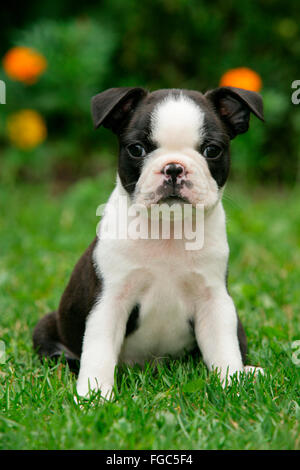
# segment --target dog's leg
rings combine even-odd
[[[101,395],[107,399],[112,398],[114,382],[114,371],[125,335],[127,321],[129,316],[131,304],[118,292],[113,293],[110,289],[110,292],[104,293],[102,297],[92,310],[88,318],[86,326],[81,357],[80,368],[77,384],[77,393],[81,396],[88,396],[90,391],[101,391]]]
[[[238,319],[234,304],[231,298],[224,287],[219,289],[219,292],[214,292],[209,300],[204,305],[200,306],[196,314],[195,321],[195,332],[198,345],[203,357],[203,359],[209,370],[217,369],[220,374],[220,378],[223,384],[225,384],[227,375],[229,380],[231,376],[237,372],[241,372],[244,370],[241,352],[238,337]]]

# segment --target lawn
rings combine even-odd
[[[110,171],[98,178],[80,181],[63,193],[55,194],[49,185],[3,186],[0,190],[0,231],[1,243],[0,266],[0,339],[6,350],[0,366],[0,448],[5,449],[300,449],[300,397],[298,356],[292,342],[300,339],[299,311],[300,299],[300,191],[228,185],[224,200],[227,213],[228,233],[231,250],[229,273],[229,287],[246,330],[249,344],[249,363],[265,367],[266,375],[255,379],[247,377],[223,391],[215,375],[209,375],[199,358],[186,357],[166,363],[157,369],[124,368],[117,371],[117,392],[114,402],[94,406],[88,403],[80,409],[73,400],[76,378],[64,364],[41,364],[32,349],[31,336],[33,328],[39,318],[56,307],[75,262],[94,237],[97,223],[96,210],[98,204],[105,202],[113,184],[114,176]]]

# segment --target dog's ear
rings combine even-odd
[[[122,87],[118,88],[111,88],[94,96],[91,101],[91,109],[93,122],[95,129],[102,125],[107,128],[111,129],[113,132],[117,133],[138,103],[148,92],[144,88],[138,87]]]
[[[248,130],[249,126],[250,112],[264,122],[263,111],[263,103],[261,95],[253,91],[232,87],[220,87],[205,93],[205,97],[210,101],[229,131],[230,138],[233,139],[238,134],[244,133]]]

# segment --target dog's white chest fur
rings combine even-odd
[[[142,364],[147,360],[164,358],[169,355],[174,356],[181,354],[185,350],[189,350],[195,345],[195,340],[191,323],[193,315],[193,304],[188,297],[188,287],[186,282],[183,277],[176,276],[168,266],[161,266],[161,269],[156,269],[145,270],[145,286],[150,281],[144,292],[137,300],[139,307],[139,316],[137,324],[137,329],[125,339],[120,356],[120,361],[132,364],[136,362]]]

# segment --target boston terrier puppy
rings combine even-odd
[[[41,359],[64,354],[68,361],[81,360],[76,390],[79,396],[88,396],[92,392],[98,391],[107,399],[113,396],[115,366],[120,363],[137,364],[173,357],[198,349],[208,369],[218,371],[222,384],[228,384],[232,376],[245,372],[255,373],[261,369],[245,365],[247,349],[245,333],[227,288],[227,268],[229,252],[222,196],[230,166],[230,140],[249,129],[250,112],[263,121],[263,106],[261,96],[255,92],[231,87],[219,87],[203,94],[197,91],[174,89],[164,89],[152,92],[139,87],[110,88],[92,98],[92,115],[95,128],[105,126],[118,136],[119,154],[116,186],[109,199],[110,207],[116,208],[121,198],[126,201],[126,207],[117,218],[127,221],[132,220],[130,210],[136,203],[148,209],[153,206],[170,205],[174,202],[202,208],[203,244],[197,249],[187,249],[185,236],[175,237],[171,228],[169,237],[104,237],[104,226],[111,221],[112,211],[105,211],[97,235],[76,265],[61,299],[58,310],[50,313],[40,320],[33,333],[33,343]]]

